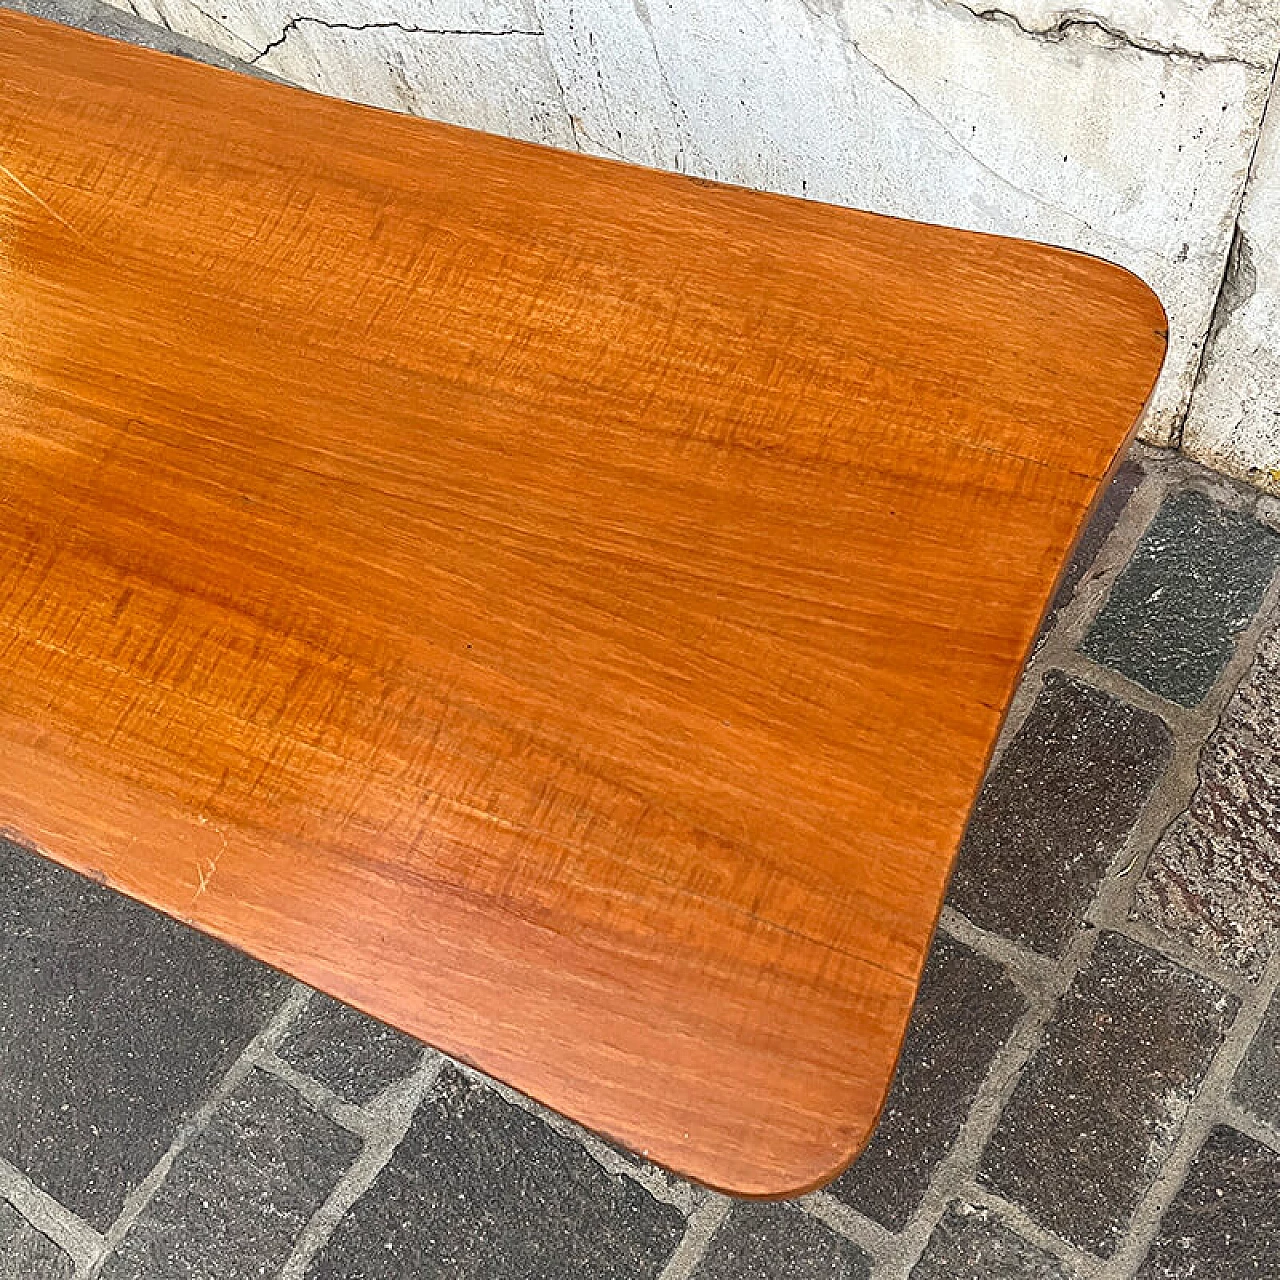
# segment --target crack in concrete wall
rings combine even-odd
[[[1205,343],[1206,349],[1212,346],[1224,326],[1253,296],[1257,288],[1257,271],[1251,244],[1245,232],[1237,221],[1221,286],[1215,302],[1212,320]]]
[[[978,21],[1003,24],[1034,40],[1045,43],[1062,43],[1083,33],[1093,32],[1110,42],[1113,48],[1127,48],[1142,53],[1201,65],[1228,64],[1240,65],[1267,74],[1271,67],[1230,55],[1214,55],[1173,45],[1165,45],[1133,35],[1096,14],[1085,10],[1070,10],[1059,13],[1053,21],[1042,26],[1030,26],[1016,13],[995,7],[980,8],[960,0],[940,0],[945,7],[966,13]]]
[[[851,53],[893,90],[904,97],[919,114],[936,126],[955,148],[975,163],[984,173],[1009,190],[1060,216],[1070,219],[1082,229],[1103,240],[1114,240],[1085,219],[1060,206],[1053,204],[992,166],[954,129],[879,61],[868,53],[843,20],[843,8],[831,22],[814,0],[800,0],[801,4],[817,22],[826,26],[838,36],[847,54]],[[982,16],[964,5],[958,5],[978,18]]]
[[[543,30],[512,27],[500,28],[456,28],[419,26],[396,20],[353,22],[331,20],[312,15],[296,15],[287,21],[279,34],[250,59],[250,63],[256,64],[282,46],[303,25],[314,25],[329,30],[357,32],[377,30],[396,30],[409,35],[473,37],[540,37],[544,35]]]

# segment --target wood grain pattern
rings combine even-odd
[[[1165,347],[1161,306],[1134,277],[1090,257],[687,180],[341,104],[4,14],[0,37],[0,828],[437,1045],[684,1174],[744,1194],[790,1193],[834,1176],[865,1140],[884,1096],[965,818],[1037,622],[1078,527],[1150,390]]]

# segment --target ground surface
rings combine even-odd
[[[302,1279],[652,1280],[1229,1280],[1280,1277],[1280,506],[1171,456],[1143,451],[1121,470],[1085,539],[1025,678],[962,853],[889,1106],[866,1154],[830,1189],[787,1205],[734,1204],[634,1160],[461,1067],[169,921],[0,841],[0,1280]]]

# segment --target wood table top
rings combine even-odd
[[[708,183],[353,106],[4,13],[0,36],[0,830],[426,1040],[682,1174],[743,1195],[791,1194],[834,1177],[867,1139],[887,1089],[965,820],[1038,622],[1078,530],[1144,405],[1166,346],[1161,304],[1135,276],[1088,256]]]

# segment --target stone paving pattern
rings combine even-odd
[[[0,1280],[838,1280],[1280,1280],[1280,535],[1266,501],[1173,455],[1139,447],[1119,472],[1065,574],[1025,675],[963,848],[883,1121],[861,1158],[828,1188],[785,1204],[740,1203],[682,1182],[419,1044],[2,839],[0,846]],[[111,33],[164,46],[165,34],[113,14]],[[77,0],[72,16],[90,26],[102,16],[90,0]]]

